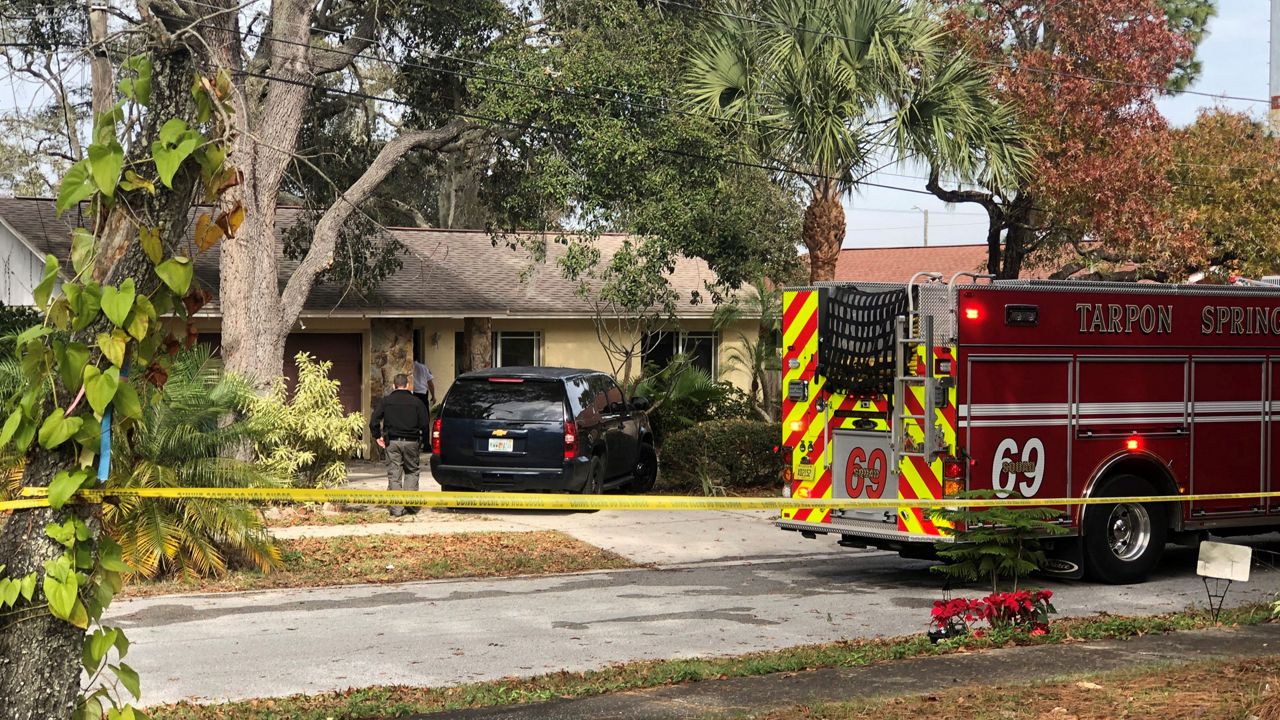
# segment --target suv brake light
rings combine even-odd
[[[564,425],[564,459],[573,459],[578,457],[578,444],[576,423],[572,421],[566,421]]]
[[[432,453],[438,455],[441,453],[441,437],[442,419],[438,416],[433,422],[431,433],[431,443]]]

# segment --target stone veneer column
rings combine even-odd
[[[413,323],[412,319],[396,318],[372,318],[371,323],[371,340],[370,344],[371,358],[369,373],[369,385],[371,404],[373,408],[393,388],[393,380],[396,374],[403,373],[412,378],[413,362]]]

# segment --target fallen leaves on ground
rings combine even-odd
[[[915,696],[798,708],[756,716],[760,720],[851,720],[874,716],[878,720],[995,720],[1132,720],[1156,718],[1163,720],[1280,720],[1280,700],[1274,691],[1280,678],[1280,656],[1168,666],[1156,665],[1094,676],[1089,680],[966,688]]]
[[[220,578],[179,578],[150,582],[137,582],[126,586],[123,594],[130,597],[193,592],[224,592],[265,589],[391,583],[465,577],[488,577],[549,574],[634,567],[632,562],[616,554],[588,544],[557,531],[463,533],[413,536],[383,535],[293,539],[280,541],[284,567],[276,572],[237,571]]]

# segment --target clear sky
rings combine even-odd
[[[919,246],[923,240],[923,213],[913,207],[929,210],[929,245],[985,242],[986,216],[976,205],[960,205],[950,209],[932,196],[868,187],[846,202],[847,228],[845,247]],[[1269,0],[1218,0],[1218,15],[1210,21],[1209,34],[1199,46],[1198,56],[1204,65],[1199,81],[1190,89],[1213,94],[1265,99],[1268,95]],[[1198,95],[1183,95],[1160,100],[1159,107],[1173,124],[1180,125],[1193,121],[1199,108],[1219,104],[1265,117],[1266,104],[1235,101],[1222,101]],[[923,189],[923,171],[920,167],[890,168],[868,179],[879,184]]]

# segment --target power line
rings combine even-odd
[[[567,89],[535,85],[405,60],[397,60],[367,55],[338,48],[326,47],[323,51],[404,68],[414,68],[555,94],[704,119],[709,118],[705,114],[671,107],[637,103],[633,100],[584,94]],[[662,0],[666,3],[708,13],[855,42],[865,43],[869,41],[706,8],[702,8],[673,0]],[[674,104],[688,102],[668,96],[587,83],[584,87],[630,96],[637,96]],[[472,65],[528,75],[539,75],[535,72],[433,51],[433,56]],[[288,40],[243,29],[241,34],[262,40],[315,49],[311,44]],[[788,128],[743,118],[724,117],[716,119],[787,133]],[[1173,161],[1183,165],[1258,172],[1265,168],[1202,164]],[[915,180],[928,181],[927,177],[876,170],[867,175],[880,174]],[[1189,94],[1264,102],[1270,101],[1184,91]],[[375,38],[354,37],[384,50],[389,49]],[[867,144],[897,151],[891,143],[869,140]],[[196,0],[191,0],[191,4],[218,10],[225,8]],[[1103,82],[1120,82],[1079,74],[1071,74],[1075,77]],[[1170,180],[1171,184],[1192,187],[1204,187],[1197,184]],[[0,43],[0,47],[13,46],[33,47],[28,43]],[[191,26],[222,30],[217,26],[197,22]],[[861,186],[881,187],[860,179],[857,184]],[[984,60],[988,64],[1003,66],[1008,64]],[[819,174],[807,174],[811,177],[833,179]],[[1128,83],[1132,85],[1156,89],[1156,86]],[[340,33],[320,30],[333,36]],[[7,17],[3,19],[33,19]],[[390,99],[374,97],[385,102]],[[925,194],[933,193],[911,190]]]
[[[669,106],[645,104],[622,98],[585,94],[566,88],[550,87],[472,73],[406,60],[389,59],[337,48],[327,47],[323,51],[404,68],[414,68],[559,95],[604,102],[623,106],[704,119],[709,118],[705,114]],[[677,98],[608,86],[585,83],[584,87],[630,96],[638,96],[673,104],[681,104],[687,102]],[[473,65],[528,75],[539,76],[535,71],[514,68],[433,51],[433,56]],[[788,128],[755,120],[730,117],[716,119],[787,133]],[[264,40],[303,47],[314,48],[311,44],[277,38],[245,29],[242,34]],[[927,181],[927,177],[877,170],[867,175],[882,174],[907,179]],[[764,20],[759,20],[728,14],[733,17],[815,33],[819,32]],[[1199,166],[1226,169],[1260,171],[1264,169],[1220,165],[1194,164]],[[897,151],[896,145],[870,139],[867,144]],[[383,50],[388,50],[385,44],[371,38],[359,38]],[[1203,187],[1196,184],[1170,180],[1171,184],[1193,187]],[[697,9],[675,0],[662,0],[667,3]],[[857,42],[868,42],[837,35],[829,35],[836,38]],[[1108,79],[1079,75],[1078,77],[1104,82]],[[858,185],[876,187],[876,184],[859,180]],[[194,23],[195,26],[220,29],[203,23]],[[722,12],[707,9],[707,13],[726,14]],[[194,4],[210,7],[214,6],[196,1]],[[1194,165],[1174,160],[1177,164]],[[814,177],[826,178],[822,175],[810,175]]]
[[[725,158],[717,158],[672,148],[656,147],[652,150],[662,154],[721,163],[816,179],[834,180],[829,176],[778,166]],[[354,97],[408,107],[412,107],[411,103],[395,98],[389,98],[362,92],[326,87],[313,83],[249,71],[236,71],[237,75],[284,83],[328,93]],[[461,110],[444,109],[440,112],[458,117],[506,126],[518,129],[533,130],[561,136],[569,136],[567,132],[538,124],[513,121]],[[874,187],[934,197],[929,191],[861,181],[858,186]]]
[[[357,59],[361,59],[399,67],[427,70],[475,80],[534,90],[570,97],[610,103],[617,105],[691,117],[703,120],[725,121],[785,133],[790,131],[787,127],[744,118],[724,117],[713,118],[703,113],[668,106],[639,103],[629,99],[581,93],[570,89],[531,84],[406,60],[397,60],[368,55],[339,48],[327,47],[322,51]],[[678,98],[587,83],[584,87],[622,95],[644,97],[675,105],[689,103]],[[462,58],[445,53],[433,52],[434,57],[526,75],[539,75],[534,71],[527,70]],[[265,41],[316,49],[312,44],[279,38],[243,29],[242,34]],[[896,150],[897,146],[881,141],[867,139],[866,144]],[[388,49],[385,45],[373,39],[360,38],[383,50]],[[222,29],[205,23],[195,23],[194,26],[210,29]]]

